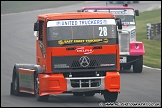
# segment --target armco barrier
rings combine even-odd
[[[152,24],[148,23],[147,24],[147,39],[150,40],[154,39],[154,37],[160,35],[161,33],[161,23]]]

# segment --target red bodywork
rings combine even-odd
[[[110,91],[113,92],[120,92],[120,75],[118,71],[120,70],[120,65],[119,58],[120,60],[119,53],[119,44],[111,45],[104,45],[103,44],[102,49],[96,49],[93,47],[99,47],[97,46],[75,46],[77,50],[73,50],[67,51],[66,48],[71,47],[73,46],[53,47],[47,47],[46,29],[48,20],[52,20],[71,19],[79,19],[98,18],[113,18],[114,20],[115,16],[113,14],[101,13],[89,13],[91,12],[84,13],[72,12],[74,13],[54,14],[48,14],[40,15],[38,16],[38,20],[42,20],[44,21],[43,30],[43,35],[44,37],[42,42],[44,46],[42,48],[40,47],[41,45],[37,39],[36,42],[36,63],[41,66],[43,72],[42,74],[38,74],[39,82],[39,86],[40,84],[39,90],[40,96],[51,94],[59,94],[67,91],[67,82],[61,71],[60,74],[53,74],[52,71],[51,61],[52,63],[51,57],[54,56],[74,56],[88,54],[90,55],[95,54],[116,54],[117,58],[117,67],[115,71],[113,72],[107,72],[105,78],[104,77],[105,85],[105,89]],[[19,72],[22,73],[26,72],[27,71],[27,74],[33,74],[34,77],[34,71],[31,71],[20,69]],[[31,87],[32,90],[31,93],[35,92],[33,91],[34,87],[35,86]],[[24,92],[22,88],[20,85],[20,89],[23,93]],[[44,56],[43,56],[44,51],[46,55]],[[26,92],[29,92],[26,88]],[[33,80],[33,84],[34,86],[34,81]]]

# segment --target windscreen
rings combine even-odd
[[[90,43],[95,42],[95,44],[106,44],[108,43],[108,39],[114,39],[114,41],[117,37],[117,35],[116,24],[115,19],[80,19],[78,20],[64,20],[48,21],[47,26],[47,42],[48,46],[58,46],[66,44],[71,45],[75,45],[83,43]]]
[[[126,25],[124,24],[129,25],[135,25],[135,19],[133,18],[135,18],[134,14],[134,10],[132,9],[85,9],[84,12],[106,12],[114,14],[116,17],[116,18],[120,18],[122,22],[123,25]]]

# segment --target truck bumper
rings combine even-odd
[[[111,92],[120,92],[120,76],[119,72],[106,72],[106,76],[102,77],[80,77],[64,78],[63,74],[39,74],[39,81],[40,89],[39,87],[40,96],[52,94],[60,94],[64,92],[79,92],[94,91],[109,90]]]
[[[105,89],[111,92],[120,92],[120,76],[119,72],[108,72],[107,71],[106,76],[104,80],[105,84]]]
[[[40,96],[52,94],[60,94],[65,91],[67,91],[67,87],[66,84],[67,84],[66,80],[63,75],[64,74],[39,74],[39,86],[40,86],[39,88],[39,92]]]

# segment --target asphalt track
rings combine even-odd
[[[73,4],[71,5],[54,8],[40,10],[17,13],[5,14],[1,15],[1,106],[4,107],[79,107],[77,106],[84,107],[99,107],[101,104],[101,102],[104,102],[104,97],[97,93],[94,97],[75,97],[71,94],[66,94],[54,95],[50,96],[49,102],[38,102],[32,95],[28,95],[19,97],[15,96],[11,96],[9,93],[10,89],[10,85],[12,74],[13,65],[16,63],[28,63],[35,64],[35,38],[33,35],[33,25],[36,20],[38,14],[48,13],[55,12],[62,12],[75,11],[86,5],[105,5],[104,0],[99,2],[84,2],[77,4]],[[145,102],[152,105],[161,106],[161,70],[149,68],[144,67],[143,72],[141,73],[133,73],[132,70],[128,71],[120,71],[121,77],[121,91],[118,97],[117,102],[123,102],[121,103],[132,102]],[[148,10],[156,9],[157,8],[161,8],[161,1],[152,1],[144,2],[144,1],[139,4],[132,4],[135,8],[140,10],[140,12]],[[104,106],[106,104],[102,104]]]

